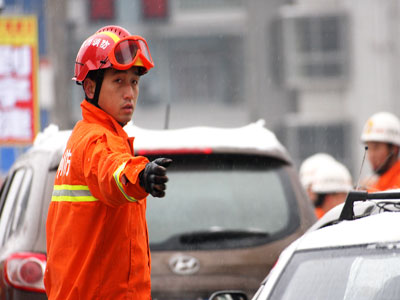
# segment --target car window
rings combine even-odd
[[[41,218],[40,229],[38,233],[38,237],[37,239],[38,241],[36,245],[38,247],[37,250],[40,251],[45,252],[46,250],[46,220],[48,212],[48,209],[51,201],[54,184],[57,168],[52,168],[54,169],[50,169],[46,176],[45,185],[45,186],[43,190],[43,201],[41,202],[42,208]]]
[[[20,168],[13,173],[7,186],[2,192],[1,197],[1,206],[2,208],[0,214],[0,244],[2,245],[20,226],[25,213],[32,179],[32,170],[28,168]]]
[[[3,193],[5,193],[5,191],[7,188],[7,186],[9,182],[9,177],[6,177],[2,182],[2,183],[0,187],[0,199],[3,199]],[[0,202],[1,204],[3,203],[1,202]]]
[[[279,279],[271,295],[268,299],[281,300],[310,299],[323,299],[330,300],[338,299],[351,300],[362,299],[366,300],[387,299],[397,299],[400,292],[400,249],[395,245],[388,247],[379,245],[364,247],[348,247],[324,250],[319,250],[300,252],[295,254]]]
[[[52,196],[54,185],[54,183],[57,171],[57,168],[56,168],[49,171],[46,178],[46,184],[44,194],[45,199],[44,204],[44,205],[46,209],[45,215],[47,216],[47,209],[50,204]]]
[[[226,248],[234,248],[260,244],[272,240],[291,228],[296,219],[297,208],[291,183],[283,163],[260,157],[224,155],[173,156],[173,163],[168,171],[169,180],[168,185],[168,191],[165,198],[157,199],[149,196],[147,214],[150,242],[152,249],[164,250]]]

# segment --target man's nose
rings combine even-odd
[[[131,100],[134,99],[134,98],[136,94],[136,90],[132,87],[130,86],[126,86],[124,89],[124,98],[127,99]]]

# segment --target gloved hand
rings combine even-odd
[[[146,192],[150,193],[153,197],[165,197],[165,191],[166,187],[165,183],[168,181],[168,177],[166,175],[167,168],[171,163],[173,159],[165,158],[158,158],[153,161],[146,164],[145,168],[139,175],[139,181],[140,185],[144,188]]]

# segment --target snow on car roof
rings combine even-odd
[[[400,241],[400,232],[395,229],[400,227],[400,212],[385,212],[380,214],[370,216],[350,221],[343,221],[340,223],[326,227],[307,233],[300,238],[296,246],[296,250],[302,250],[320,248],[359,245],[374,243],[396,242]]]
[[[51,124],[45,128],[43,132],[38,133],[36,137],[33,145],[35,149],[52,150],[58,150],[63,151],[66,145],[68,139],[72,131],[70,130],[59,130],[58,125]]]
[[[157,150],[169,150],[178,149],[183,150],[212,149],[213,152],[234,152],[270,155],[288,162],[292,162],[285,147],[279,142],[274,133],[264,127],[264,120],[259,121],[242,127],[235,128],[199,127],[191,127],[179,129],[156,130],[140,128],[129,122],[124,128],[128,135],[135,137],[134,146],[136,150],[144,149],[148,151]],[[39,133],[35,139],[34,144],[34,149],[57,150],[63,151],[71,131],[72,130],[64,130],[60,131],[56,125],[50,124],[44,131]]]
[[[242,127],[234,128],[200,127],[191,127],[179,129],[159,130],[150,130],[137,127],[131,123],[124,127],[129,136],[135,136],[135,149],[141,149],[152,150],[161,149],[165,150],[176,149],[184,149],[189,150],[210,148],[215,152],[222,151],[235,152],[235,150],[242,152],[245,151],[252,153],[266,154],[275,156],[286,161],[291,161],[287,152],[283,145],[279,142],[274,133],[264,127],[264,120],[259,121]]]

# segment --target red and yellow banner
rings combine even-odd
[[[32,142],[39,128],[39,121],[37,93],[38,53],[38,31],[37,18],[34,16],[4,16],[0,18],[0,144],[26,144]]]

